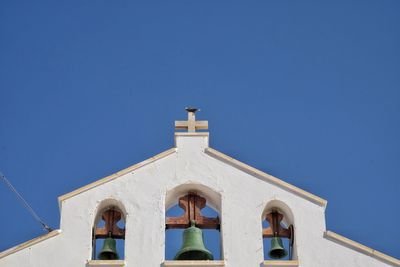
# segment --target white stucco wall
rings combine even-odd
[[[164,261],[164,249],[165,208],[177,201],[177,197],[187,193],[185,189],[195,189],[207,197],[211,205],[219,211],[221,219],[221,234],[223,242],[222,256],[228,267],[260,267],[264,259],[263,250],[261,217],[267,208],[275,203],[282,203],[295,227],[296,253],[301,267],[371,267],[394,266],[324,238],[325,226],[324,207],[316,204],[297,195],[236,168],[205,153],[204,149],[208,146],[208,136],[176,136],[176,152],[107,183],[98,186],[63,201],[60,226],[61,234],[9,255],[0,259],[0,267],[74,267],[85,266],[92,254],[91,231],[100,203],[107,199],[114,199],[116,203],[122,203],[121,209],[125,211],[126,223],[125,258],[126,267],[159,267]]]

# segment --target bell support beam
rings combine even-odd
[[[266,219],[269,223],[270,226],[268,228],[264,228],[263,231],[263,237],[265,238],[278,237],[285,237],[291,239],[293,234],[293,227],[289,227],[288,229],[283,228],[281,224],[282,218],[283,220],[283,215],[275,211],[271,212],[271,213],[267,214]]]
[[[194,192],[189,192],[189,194],[184,196],[179,199],[179,205],[185,212],[182,216],[178,217],[166,217],[166,229],[181,229],[190,227],[191,221],[195,221],[197,227],[203,229],[220,229],[220,222],[218,217],[214,218],[207,217],[202,215],[201,211],[206,205],[206,199],[198,195]]]
[[[122,218],[122,213],[114,209],[109,209],[102,214],[102,218],[105,222],[105,226],[101,228],[96,228],[94,232],[95,239],[100,238],[107,238],[109,237],[117,239],[125,239],[125,229],[123,229],[119,228],[117,224]]]

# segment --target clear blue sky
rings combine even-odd
[[[173,146],[173,120],[187,118],[183,108],[190,105],[202,108],[197,118],[209,120],[212,147],[328,200],[326,228],[400,259],[399,203],[400,173],[400,2],[395,0],[357,1],[152,1],[9,1],[0,2],[0,168],[43,218],[56,229],[59,225],[58,196],[154,155]],[[44,233],[39,226],[20,205],[4,185],[0,183],[0,207],[3,213],[0,222],[0,251]]]

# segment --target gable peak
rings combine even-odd
[[[197,121],[195,115],[200,109],[193,107],[186,107],[185,110],[187,111],[188,117],[187,121],[175,121],[175,133],[174,135],[175,147],[179,148],[182,151],[186,150],[191,151],[195,150],[202,151],[208,147],[209,133],[204,131],[198,131],[201,130],[208,130],[208,121]]]

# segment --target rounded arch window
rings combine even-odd
[[[114,205],[107,205],[109,206],[102,205],[100,206],[106,206],[100,209],[99,210],[96,217],[93,229],[92,238],[92,260],[113,260],[124,259],[125,255],[124,250],[125,244],[125,220],[126,220],[124,212],[118,207]]]
[[[269,203],[263,213],[262,218],[262,228],[264,260],[291,260],[297,257],[294,244],[295,239],[295,235],[293,221],[293,216],[287,205],[280,201],[275,200]]]
[[[220,227],[219,205],[220,198],[216,193],[206,194],[210,191],[206,187],[192,186],[185,185],[174,189],[167,193],[166,209],[165,260],[220,260],[222,253]]]

